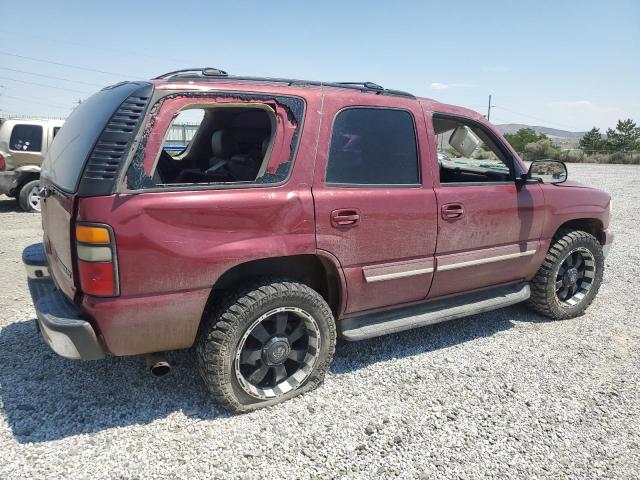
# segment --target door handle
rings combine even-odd
[[[442,206],[441,213],[443,219],[453,219],[462,218],[464,215],[464,206],[459,203],[454,203],[450,204],[446,204]]]
[[[344,227],[353,226],[359,223],[360,217],[359,210],[355,209],[339,209],[331,212],[331,223],[333,227]]]

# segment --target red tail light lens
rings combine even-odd
[[[114,267],[112,262],[87,262],[79,260],[78,263],[79,274],[82,291],[87,294],[95,296],[107,297],[116,295],[114,273]]]
[[[119,290],[115,249],[115,241],[112,229],[106,225],[78,223],[76,227],[76,250],[78,262],[78,270],[81,290],[88,295],[104,297],[119,296]]]
[[[0,156],[0,171],[4,171],[6,167],[6,162],[4,157],[1,153]]]

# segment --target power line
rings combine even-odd
[[[75,107],[67,107],[57,104],[42,102],[26,98],[13,96],[2,94],[1,98],[5,98],[28,102],[45,106],[56,108],[65,109],[67,111]]]
[[[73,97],[73,100],[68,100],[71,103],[74,102],[78,95],[71,93],[68,94],[64,92],[60,92],[59,94],[56,94],[56,101],[60,100],[64,103],[67,103],[67,98],[60,98],[60,97],[69,95],[69,96]],[[51,97],[49,96],[45,97],[35,96],[28,92],[28,98],[45,102],[49,102]],[[13,94],[17,88],[13,86],[8,87],[12,90]],[[17,95],[22,95],[21,93],[17,93]]]
[[[7,77],[1,76],[0,75],[0,79],[7,80],[19,83],[37,86],[45,88],[49,88],[58,90],[62,90],[89,95],[92,93],[90,92],[82,91],[74,89],[64,88],[66,87],[60,87],[44,84],[22,80],[15,79]]]
[[[511,123],[503,119],[499,118],[496,118],[494,115],[494,122],[505,123],[503,124]],[[494,124],[495,126],[495,123]]]
[[[31,75],[45,78],[76,83],[82,84],[90,86],[103,87],[104,85],[79,80],[75,80],[61,77],[54,76],[38,73],[26,71],[5,67],[0,67],[1,70],[5,70],[13,72]]]
[[[575,131],[580,129],[576,129],[574,126],[570,126],[555,122],[549,121],[548,120],[537,117],[531,115],[525,114],[500,106],[498,106],[492,105],[493,108],[498,108],[517,115],[534,119],[543,122],[557,125],[565,128],[569,128]]]
[[[118,49],[103,47],[81,43],[45,37],[37,35],[22,33],[24,32],[12,32],[5,30],[0,30],[0,34],[16,35],[21,36],[28,37],[60,43],[98,50],[122,54],[130,55],[138,57],[143,57],[162,60],[166,62],[167,60],[182,63],[193,64],[194,62],[181,59],[174,59],[159,55],[153,55],[146,53],[132,51],[130,50]]]
[[[15,54],[8,52],[4,51],[0,51],[0,55],[4,55],[44,63],[70,68],[97,73],[114,76],[120,78],[124,77],[126,78],[132,76],[129,74],[117,73],[111,72],[75,65],[52,61],[38,58]]]

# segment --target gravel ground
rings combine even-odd
[[[158,380],[147,375],[140,358],[120,358],[84,363],[65,360],[54,355],[36,334],[33,312],[20,259],[21,248],[40,239],[40,216],[18,212],[13,200],[0,196],[0,313],[0,478],[366,478],[637,478],[640,474],[640,396],[638,388],[640,357],[640,281],[640,167],[570,164],[570,177],[605,189],[614,195],[613,227],[617,236],[598,298],[582,318],[552,323],[520,306],[360,343],[339,342],[333,367],[323,388],[274,408],[239,416],[229,416],[209,399],[189,352],[175,352],[170,356],[175,366],[171,375]]]

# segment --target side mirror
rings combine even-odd
[[[528,178],[540,181],[544,183],[555,184],[565,182],[568,174],[566,166],[563,162],[552,160],[538,160],[531,163],[528,174]]]

